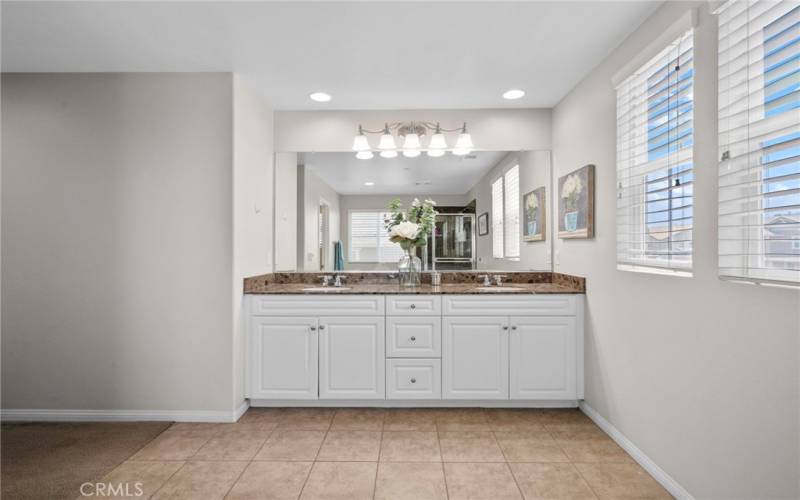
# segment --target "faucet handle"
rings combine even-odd
[[[330,280],[333,279],[333,276],[327,275],[322,275],[324,276],[320,276],[317,278],[322,280],[322,285],[325,286],[329,286]]]
[[[507,275],[503,275],[495,274],[493,277],[497,286],[502,286],[503,279],[507,277]]]
[[[484,275],[478,275],[477,278],[479,279],[483,279],[483,283],[485,287],[491,286],[491,280],[490,275],[486,274]]]
[[[343,279],[347,279],[347,276],[342,276],[344,275],[337,274],[335,277],[334,287],[341,287],[342,285],[342,281]]]

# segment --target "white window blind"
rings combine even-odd
[[[351,211],[349,215],[348,236],[348,261],[353,262],[396,263],[403,254],[402,248],[397,244],[390,241],[387,232],[384,227],[385,212],[377,211]]]
[[[519,166],[515,165],[506,172],[503,177],[504,181],[504,201],[505,205],[504,214],[504,238],[505,246],[504,253],[506,258],[514,258],[519,257],[520,253],[520,204],[519,181]]]
[[[738,1],[725,3],[718,12],[719,144],[719,272],[721,277],[798,285],[800,281],[800,5],[791,1]]]
[[[503,178],[501,177],[492,183],[492,232],[493,254],[493,258],[504,258],[504,213],[503,209],[504,205],[503,198]]]
[[[617,261],[619,269],[690,274],[692,266],[693,195],[693,31],[689,29],[617,86]]]

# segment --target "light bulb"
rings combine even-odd
[[[404,149],[403,152],[403,156],[410,158],[412,158],[420,156],[421,152],[419,149]]]
[[[394,158],[398,156],[398,154],[396,150],[384,150],[386,151],[382,151],[379,153],[382,158]]]
[[[355,151],[367,151],[371,149],[367,137],[363,134],[356,135],[354,139],[352,149]]]
[[[445,151],[441,149],[433,149],[427,151],[427,155],[430,157],[440,157],[445,155]]]
[[[366,160],[367,159],[372,159],[374,156],[372,152],[368,150],[366,151],[361,151],[357,152],[356,157],[358,159]]]

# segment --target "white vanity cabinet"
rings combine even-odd
[[[248,324],[246,392],[253,405],[291,405],[293,400],[303,400],[302,405],[415,406],[489,405],[494,406],[575,406],[583,396],[583,294],[504,294],[494,295],[359,295],[353,294],[249,295],[247,305]]]

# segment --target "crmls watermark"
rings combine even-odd
[[[109,483],[97,482],[99,483],[85,482],[80,487],[80,492],[82,497],[119,497],[123,498],[128,497],[141,497],[144,493],[141,482],[129,483]]]

